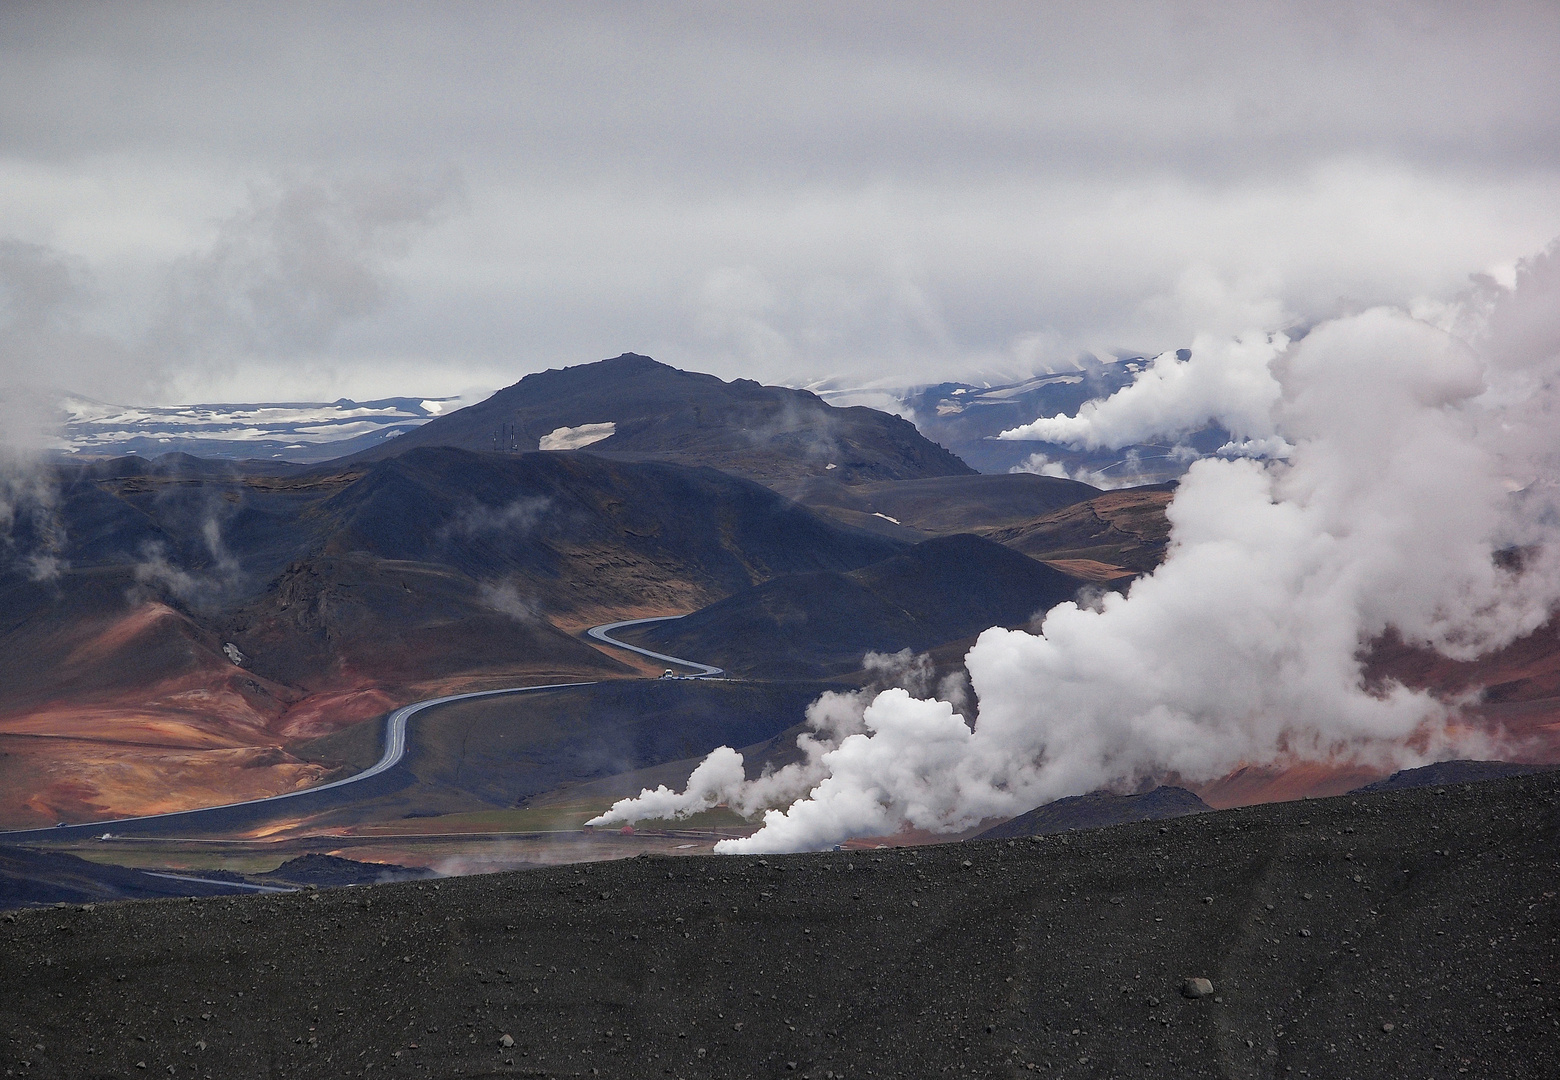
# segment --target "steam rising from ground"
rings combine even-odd
[[[1513,290],[1484,279],[1455,305],[1373,310],[1317,327],[1295,345],[1269,326],[1195,344],[1191,361],[1162,356],[1137,382],[1070,420],[1041,420],[1030,426],[1037,437],[1089,446],[1116,446],[1221,422],[1253,457],[1210,458],[1193,463],[1168,510],[1173,530],[1167,560],[1154,574],[1087,607],[1065,602],[1048,612],[1038,634],[990,628],[966,656],[979,716],[969,725],[951,703],[905,685],[862,698],[827,694],[809,710],[803,763],[746,782],[740,757],[727,747],[710,754],[682,794],[660,790],[617,804],[598,823],[674,814],[722,801],[744,814],[766,807],[761,831],[717,850],[761,852],[816,849],[855,835],[888,834],[903,826],[949,831],[1107,785],[1131,785],[1175,774],[1188,781],[1213,779],[1244,765],[1334,760],[1401,768],[1453,755],[1488,756],[1502,747],[1458,724],[1457,705],[1397,685],[1365,686],[1361,648],[1391,626],[1410,642],[1469,659],[1542,625],[1560,595],[1555,468],[1560,431],[1552,422],[1560,376],[1560,249],[1522,264]]]
[[[131,600],[144,600],[146,590],[166,592],[188,606],[199,608],[213,607],[242,586],[244,579],[242,567],[223,541],[220,521],[209,507],[200,528],[210,564],[200,570],[192,570],[177,564],[170,556],[165,543],[152,542],[144,546],[133,571],[137,585],[131,591]]]

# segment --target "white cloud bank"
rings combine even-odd
[[[750,838],[721,842],[721,852],[815,850],[852,836],[889,834],[903,826],[952,831],[1070,794],[1176,773],[1191,781],[1215,778],[1243,765],[1331,759],[1398,768],[1456,754],[1477,756],[1500,749],[1497,738],[1458,725],[1456,707],[1398,685],[1366,688],[1358,655],[1363,644],[1388,629],[1454,657],[1472,657],[1537,628],[1560,596],[1555,538],[1558,431],[1546,420],[1560,400],[1560,249],[1559,245],[1520,265],[1512,291],[1486,279],[1458,304],[1406,311],[1381,307],[1321,325],[1293,346],[1262,330],[1198,344],[1206,369],[1171,374],[1156,367],[1083,418],[1070,434],[1085,445],[1140,438],[1161,423],[1173,430],[1221,416],[1240,435],[1286,439],[1288,460],[1208,459],[1192,465],[1168,510],[1173,529],[1168,557],[1157,572],[1090,608],[1067,602],[1049,611],[1038,634],[994,628],[983,633],[966,658],[979,713],[971,726],[949,702],[894,689],[852,702],[826,696],[808,715],[817,734],[803,737],[807,760],[788,777],[744,782],[734,750],[715,751],[687,794],[747,811],[766,805],[762,828]],[[677,810],[675,792],[616,805],[602,823]],[[1494,555],[1517,545],[1527,550],[1519,571]]]
[[[1234,293],[1278,298],[1307,325],[1401,297],[1454,290],[1470,267],[1504,271],[1560,230],[1560,4],[1136,2],[834,4],[398,4],[394,18],[364,19],[359,5],[330,0],[283,6],[236,0],[219,4],[0,4],[0,235],[67,255],[94,287],[55,382],[102,398],[127,365],[87,351],[138,341],[163,304],[169,263],[185,305],[157,325],[175,351],[131,360],[159,365],[158,378],[112,391],[119,402],[361,399],[509,384],[525,373],[634,351],[729,378],[1008,381],[1088,352],[1152,353],[1222,329],[1199,314]],[[363,182],[448,167],[464,178],[458,213],[429,213],[426,189],[364,197]],[[256,202],[269,177],[290,195]]]

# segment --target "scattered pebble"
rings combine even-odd
[[[509,1048],[514,1046],[515,1041],[510,1034],[505,1033],[501,1035],[498,1041],[500,1046],[505,1048]]]

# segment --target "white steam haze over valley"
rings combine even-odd
[[[721,851],[801,851],[909,828],[949,834],[1068,795],[1215,779],[1243,766],[1357,762],[1382,771],[1454,757],[1521,757],[1520,738],[1468,722],[1465,702],[1367,676],[1366,650],[1386,636],[1459,660],[1483,656],[1545,625],[1560,598],[1555,415],[1560,350],[1560,8],[1551,3],[1193,3],[385,5],[11,3],[0,8],[0,552],[32,588],[69,572],[55,469],[130,452],[310,463],[375,452],[530,375],[633,352],[685,371],[813,390],[828,402],[894,411],[983,473],[1025,472],[1113,489],[1176,480],[1167,558],[1124,591],[1092,590],[1041,613],[1030,630],[988,628],[967,652],[968,680],[939,681],[916,655],[873,657],[875,683],[815,700],[794,761],[753,780],[731,746],[709,753],[686,784],[653,787],[596,819],[611,824],[727,806],[764,823]],[[235,492],[202,505],[182,555],[160,538],[136,546],[131,599],[205,613],[267,586],[241,562],[235,530],[263,516]],[[499,559],[533,535],[588,517],[560,486],[544,495],[504,492],[425,521],[385,495],[399,534],[426,523],[426,549]],[[565,653],[578,637],[514,576],[462,581],[495,624]],[[605,415],[567,416],[521,438],[503,426],[481,450],[558,450],[539,469],[582,459],[635,431]],[[706,604],[713,593],[666,588],[621,601],[620,619]],[[834,471],[836,444],[819,437],[793,455]],[[286,615],[327,608],[328,581]]]

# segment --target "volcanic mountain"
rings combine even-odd
[[[923,437],[910,421],[865,407],[834,408],[810,392],[683,371],[628,352],[614,359],[532,374],[478,404],[447,414],[353,458],[358,461],[380,460],[416,447],[442,446],[506,453],[589,446],[593,453],[636,460],[650,459],[714,467],[767,484],[828,475],[844,482],[972,475],[975,471],[945,449]]]

